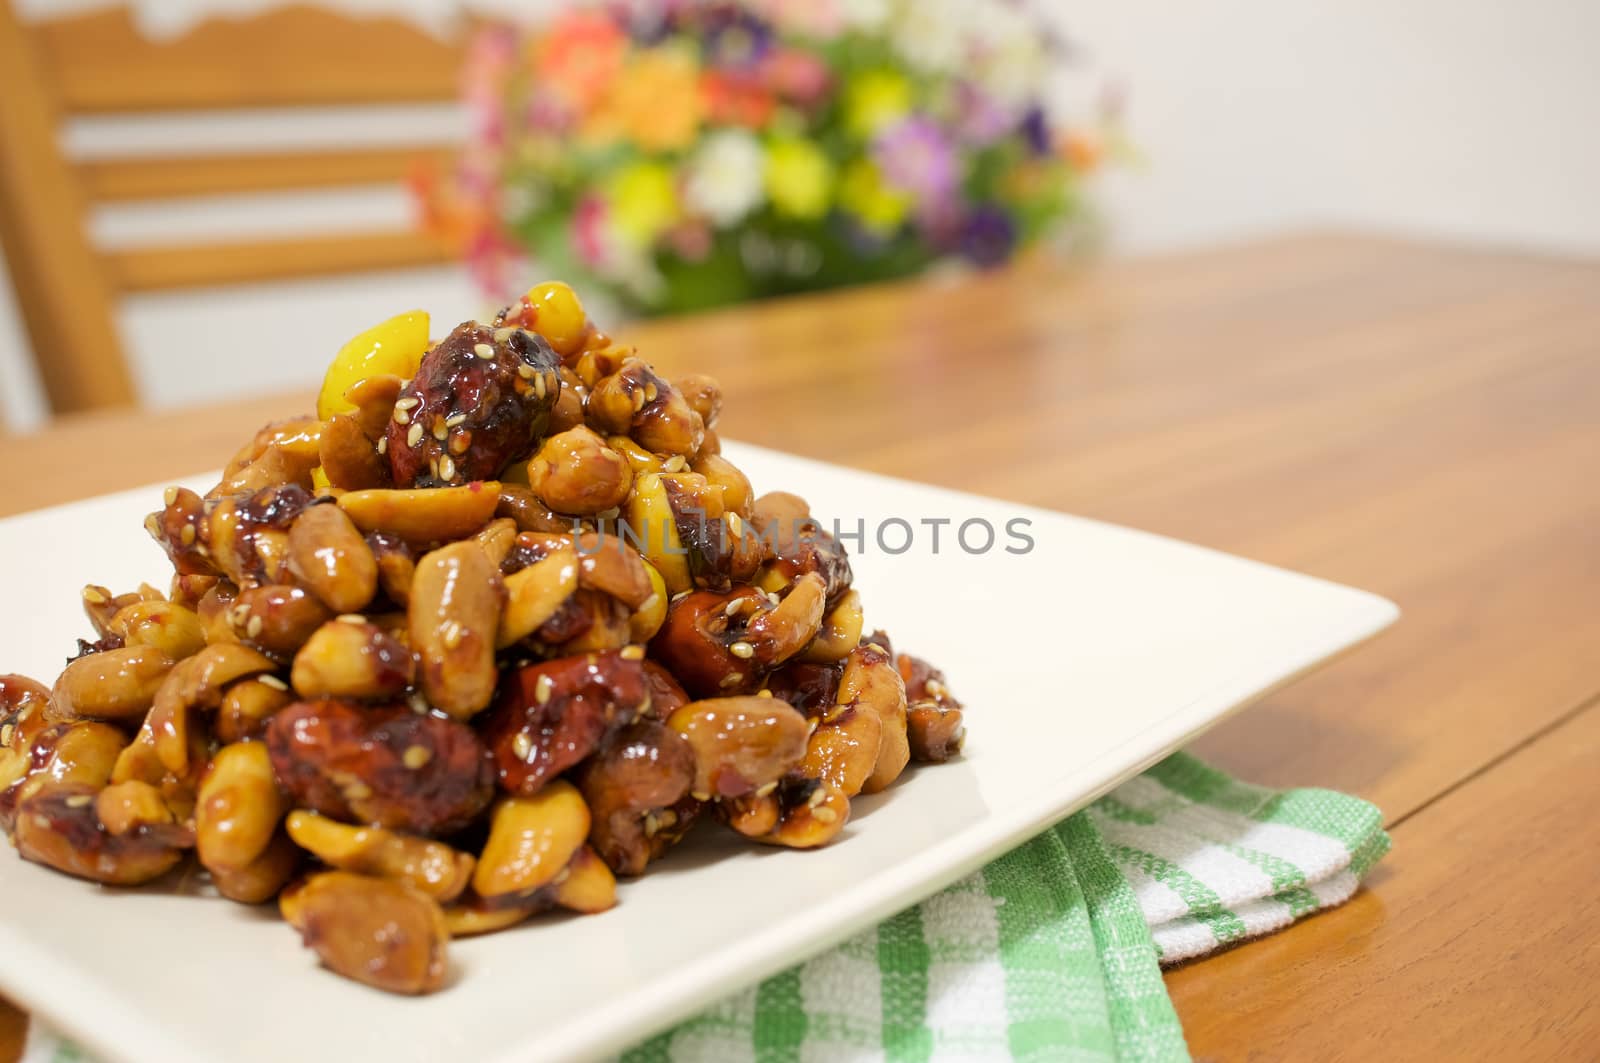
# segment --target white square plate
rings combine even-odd
[[[542,917],[512,931],[452,944],[453,980],[446,990],[426,998],[391,997],[327,973],[274,913],[208,897],[98,888],[0,853],[0,987],[105,1058],[168,1063],[217,1058],[245,1061],[384,1059],[387,1063],[587,1058],[618,1050],[927,896],[1136,773],[1233,710],[1389,625],[1398,610],[1374,595],[1132,530],[733,445],[727,450],[760,491],[779,488],[805,495],[821,519],[866,525],[866,549],[848,541],[870,628],[886,628],[896,647],[935,661],[969,709],[966,756],[945,766],[914,768],[884,795],[860,800],[841,840],[819,852],[789,852],[728,840],[710,826],[620,892],[620,906],[597,917]],[[6,608],[0,616],[0,667],[51,682],[86,624],[77,594],[86,581],[127,589],[143,578],[164,586],[170,569],[140,527],[161,493],[151,487],[0,521]],[[969,555],[955,539],[959,524],[980,518],[997,530],[994,550]],[[873,528],[897,517],[914,531],[912,548],[893,555],[876,543]],[[1006,553],[1008,521],[1028,520],[1029,552]],[[887,524],[884,545],[899,550],[906,529]],[[982,525],[970,525],[966,545],[983,546]],[[945,518],[935,553],[930,520]]]

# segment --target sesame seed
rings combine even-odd
[[[201,543],[196,546],[195,549],[196,554],[202,558],[209,558],[211,553],[205,544]]]
[[[145,519],[144,526],[145,530],[154,538],[159,542],[162,538],[159,520],[155,514],[151,514]]]
[[[179,537],[182,545],[187,546],[193,545],[196,539],[196,531],[194,525],[186,523],[182,526]]]
[[[436,418],[432,429],[432,434],[435,439],[441,442],[445,441],[448,436],[448,427],[443,420]]]
[[[412,424],[408,432],[406,441],[408,446],[414,448],[421,442],[423,435],[423,429],[421,424]]]
[[[754,652],[754,648],[751,643],[742,640],[734,642],[730,645],[729,650],[733,655],[742,659],[749,659],[753,657]]]
[[[509,342],[512,336],[519,330],[513,327],[506,326],[496,329],[493,335],[495,342],[503,345]]]
[[[886,649],[878,643],[874,642],[867,644],[867,649],[871,650],[879,654],[887,655]]]
[[[819,723],[817,719],[813,718],[808,721],[808,734],[812,734],[817,730]]]
[[[942,699],[947,696],[948,690],[943,683],[936,679],[928,679],[925,685],[926,691],[936,699]]]
[[[673,595],[670,600],[671,602],[676,603],[688,597],[690,591],[683,591]]]
[[[708,793],[700,792],[692,792],[691,796],[694,800],[702,802],[708,802],[712,799]]]
[[[641,411],[645,403],[645,398],[643,390],[633,392],[632,397],[632,404],[635,412]]]
[[[274,675],[262,675],[258,677],[261,683],[271,688],[281,691],[287,691],[289,688],[287,683],[280,678]]]
[[[620,507],[611,507],[596,514],[597,517],[603,520],[609,520],[616,519],[620,514]]]
[[[93,797],[85,794],[77,794],[67,798],[65,804],[71,808],[80,808],[85,807],[93,802]]]
[[[740,684],[744,681],[744,677],[743,673],[737,672],[733,672],[723,678],[720,682],[719,686],[724,689],[730,689]]]
[[[743,524],[741,519],[737,513],[727,513],[726,519],[729,530],[735,538],[739,538],[743,536]]]
[[[780,604],[781,600],[775,592],[767,591],[766,594],[766,598],[771,605],[776,606]]]
[[[376,448],[378,454],[382,455],[386,454],[388,444],[387,441],[387,436],[385,435],[378,440]]]
[[[432,758],[433,754],[427,747],[420,745],[410,745],[403,754],[402,761],[407,769],[418,770],[428,763]]]
[[[756,696],[762,698],[770,698],[773,696],[771,690],[763,688],[763,689],[757,692]]]
[[[407,704],[413,712],[420,715],[426,715],[429,711],[430,707],[426,699],[422,693],[418,692],[414,692],[407,696]]]
[[[833,809],[825,807],[818,807],[813,810],[812,814],[814,819],[825,824],[831,824],[837,820],[838,815]]]
[[[652,592],[639,606],[636,612],[641,613],[649,612],[659,607],[660,603],[659,595]]]
[[[537,680],[535,686],[535,697],[536,703],[542,705],[548,703],[552,695],[554,684],[550,676],[546,675],[540,675]]]
[[[439,475],[441,479],[448,481],[455,479],[456,471],[455,463],[452,457],[448,455],[443,455],[439,461]]]
[[[663,828],[671,827],[677,823],[677,817],[675,812],[670,809],[664,809],[659,813],[658,818]]]
[[[548,385],[545,376],[541,374],[535,376],[533,379],[534,390],[537,397],[542,400],[546,397],[548,390]]]
[[[531,760],[534,750],[532,741],[527,733],[519,731],[514,737],[512,743],[513,752],[520,760],[527,761]]]
[[[348,613],[337,616],[336,620],[343,623],[360,625],[366,623],[366,618],[362,614],[354,613]]]
[[[82,598],[86,603],[93,604],[104,604],[108,600],[105,594],[99,589],[93,586],[86,586],[82,592]]]
[[[459,426],[467,421],[467,414],[458,412],[446,418],[445,422],[446,428],[454,428]]]
[[[15,731],[14,724],[7,723],[0,728],[0,747],[8,747]]]
[[[249,638],[254,639],[258,637],[262,632],[264,625],[263,619],[259,616],[251,616],[246,626],[246,633]]]
[[[52,824],[48,817],[41,814],[33,816],[33,821],[40,829],[47,830],[52,829]]]
[[[393,421],[398,424],[403,425],[410,423],[411,417],[408,411],[397,407],[393,413]]]
[[[807,806],[812,809],[815,809],[823,803],[827,798],[827,791],[819,785],[811,794],[807,802]]]
[[[559,886],[565,882],[570,878],[572,871],[570,863],[560,871],[551,881],[550,885],[555,886]]]
[[[682,455],[674,455],[662,464],[662,471],[669,473],[674,473],[682,471],[686,466],[686,462]]]
[[[523,379],[532,380],[536,374],[536,370],[530,365],[523,363],[518,366],[518,373]]]
[[[165,489],[163,497],[165,505],[169,507],[176,503],[179,493],[179,488],[175,486],[170,486]]]
[[[495,356],[494,348],[491,344],[485,343],[479,343],[474,346],[474,353],[480,358],[487,360],[492,360]]]
[[[765,798],[775,792],[778,786],[778,781],[771,781],[758,788],[755,792],[756,798]]]
[[[731,617],[737,614],[743,606],[744,599],[737,598],[728,602],[724,609],[724,616]]]
[[[470,446],[472,437],[470,430],[453,434],[448,445],[449,451],[455,455],[463,455]]]
[[[646,813],[643,824],[644,832],[647,837],[652,837],[658,832],[660,825],[658,819],[654,813]]]
[[[441,642],[446,650],[455,650],[460,646],[463,636],[462,628],[458,621],[448,620],[440,628]]]
[[[659,395],[658,389],[654,383],[647,382],[644,390],[645,398],[647,403],[652,403],[656,401]]]
[[[420,404],[420,398],[412,396],[398,399],[394,404],[394,409],[410,411]]]
[[[642,660],[645,655],[644,647],[640,645],[634,644],[625,647],[620,651],[619,655],[622,659],[635,661]]]
[[[350,783],[345,787],[344,795],[347,800],[356,801],[362,801],[372,797],[372,792],[369,786],[358,780]]]

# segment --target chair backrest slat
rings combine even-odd
[[[142,35],[126,7],[95,10],[29,24],[39,50],[50,57],[60,106],[69,113],[323,105],[448,100],[456,96],[459,52],[456,47],[399,18],[353,18],[306,5],[270,9],[248,18],[214,18],[173,39],[152,40]]]
[[[149,157],[100,157],[75,163],[63,155],[57,129],[64,118],[81,115],[260,108],[297,108],[447,101],[456,97],[462,52],[459,39],[446,40],[400,18],[350,16],[305,5],[272,8],[247,17],[210,19],[175,37],[152,39],[142,34],[128,8],[116,6],[21,22],[8,0],[0,0],[0,69],[6,72],[0,99],[0,236],[47,395],[56,413],[131,403],[136,394],[113,323],[112,299],[121,294],[411,267],[449,261],[453,249],[419,229],[319,234],[101,249],[92,245],[85,223],[89,205],[399,183],[419,161],[442,166],[451,150],[435,141],[406,146],[264,150],[225,155],[198,143],[184,153]]]

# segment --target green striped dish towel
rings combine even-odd
[[[1180,1024],[1165,991],[1159,968],[1286,926],[1305,915],[1345,901],[1390,844],[1375,806],[1353,797],[1321,789],[1272,790],[1242,783],[1180,752],[967,878],[850,941],[742,992],[624,1054],[622,1063],[851,1063],[855,1061],[1163,1061],[1188,1059]],[[44,1029],[31,1030],[24,1063],[84,1059],[72,1045]]]

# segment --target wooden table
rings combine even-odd
[[[1383,806],[1395,848],[1354,901],[1285,932],[1172,971],[1167,979],[1196,1058],[1577,1058],[1600,1044],[1600,889],[1600,402],[1600,264],[1351,237],[1312,236],[1217,252],[1076,270],[1034,265],[962,286],[910,285],[792,301],[635,329],[634,338],[667,372],[710,371],[725,385],[725,435],[839,462],[1138,526],[1373,590],[1400,603],[1405,617],[1378,641],[1237,716],[1205,737],[1197,750],[1226,769],[1267,785],[1318,784],[1359,793]],[[253,423],[306,404],[303,397],[169,414],[81,418],[34,437],[3,440],[0,512],[12,512],[219,465]],[[16,1052],[22,1019],[0,1014],[0,1059]]]

